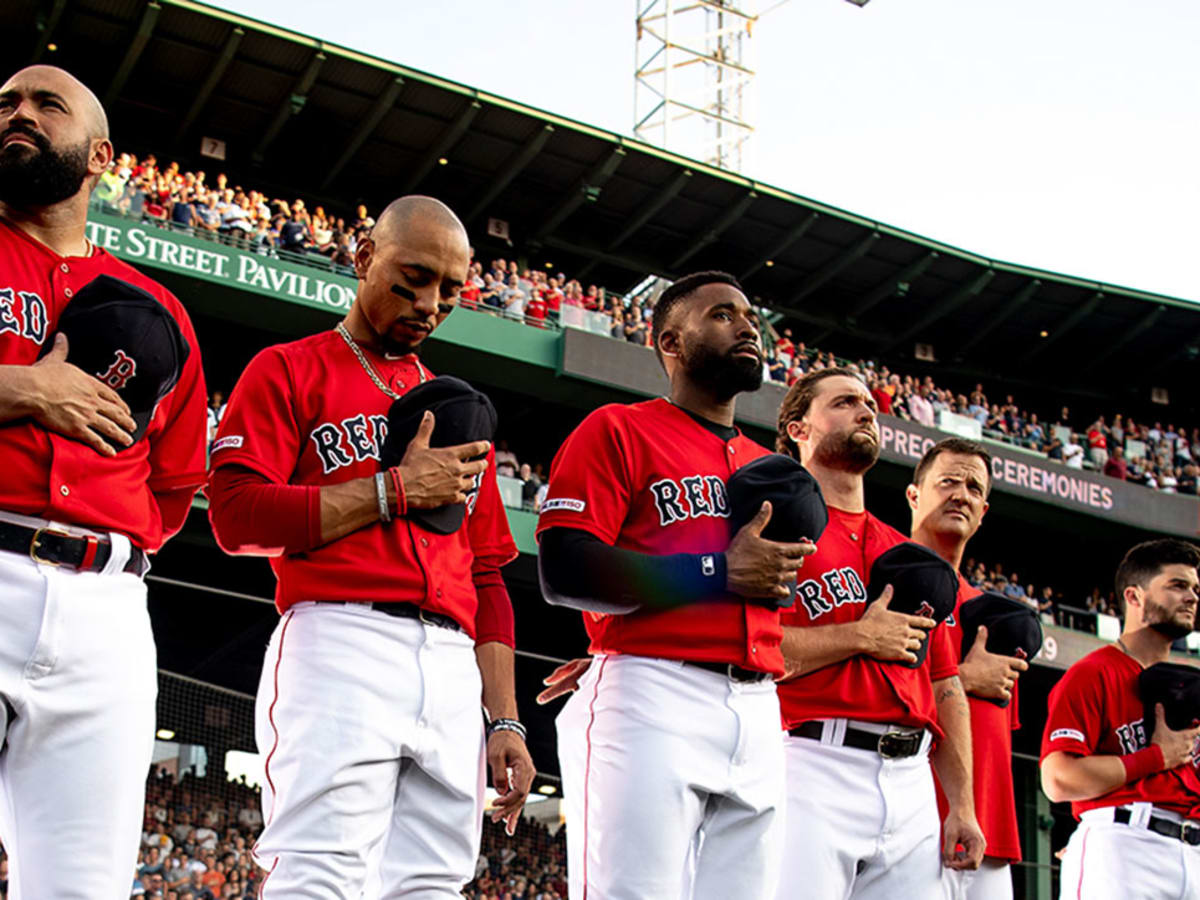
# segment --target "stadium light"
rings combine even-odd
[[[157,729],[156,738],[165,741],[170,741],[174,739],[176,735],[176,732],[170,729],[165,728]]]
[[[444,166],[448,164],[448,159],[444,157],[440,157],[438,160],[438,164]]]
[[[556,787],[549,783],[541,785],[538,789],[539,794],[552,795],[556,793]]]

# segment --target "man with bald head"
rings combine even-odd
[[[390,204],[354,253],[358,287],[353,307],[335,330],[264,350],[251,362],[233,392],[212,448],[210,515],[218,540],[228,553],[268,555],[278,580],[276,602],[282,618],[269,644],[257,701],[257,741],[265,758],[264,831],[253,852],[268,875],[262,898],[358,898],[366,888],[385,897],[457,897],[474,872],[479,847],[486,757],[500,798],[492,814],[513,829],[534,775],[514,700],[512,607],[498,569],[517,556],[495,479],[493,450],[487,440],[430,448],[435,416],[427,411],[399,464],[380,471],[389,410],[396,400],[433,377],[417,355],[422,342],[451,314],[467,276],[470,251],[462,224],[445,205],[429,197],[404,197]],[[437,526],[429,511],[460,503],[465,516]],[[491,720],[484,735],[480,702]]]
[[[33,65],[0,83],[0,460],[0,589],[6,605],[0,631],[0,838],[12,861],[12,898],[127,898],[141,830],[145,773],[150,763],[155,730],[156,654],[146,607],[146,558],[182,527],[204,472],[205,391],[196,336],[180,303],[161,286],[89,242],[86,236],[87,199],[114,155],[104,111],[90,90],[62,69]],[[146,366],[146,340],[112,335],[93,313],[86,329],[76,313],[99,298],[112,310],[118,297],[126,313],[148,316],[177,331],[182,360],[163,381]],[[141,386],[162,392],[152,406]]]

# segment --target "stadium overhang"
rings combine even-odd
[[[285,196],[299,195],[346,216],[359,201],[376,210],[397,194],[418,191],[443,198],[467,220],[480,256],[516,257],[616,289],[630,288],[650,272],[670,277],[698,268],[721,268],[742,276],[749,293],[803,327],[796,336],[848,356],[870,355],[893,364],[912,358],[915,343],[930,344],[937,357],[936,370],[959,379],[997,379],[1093,399],[1148,400],[1151,385],[1171,386],[1172,407],[1194,407],[1196,359],[1200,354],[1200,304],[994,260],[910,233],[494,94],[188,0],[9,0],[0,11],[10,69],[32,61],[54,62],[75,72],[107,99],[117,147],[177,160],[186,168],[228,173],[231,182]],[[201,156],[201,137],[223,141],[224,160]],[[490,218],[507,223],[507,239],[488,235]]]

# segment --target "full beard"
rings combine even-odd
[[[814,452],[814,460],[826,468],[854,473],[866,472],[877,462],[879,454],[878,440],[870,441],[856,429],[852,431],[826,435],[818,444]]]
[[[27,209],[50,206],[61,202],[78,194],[87,175],[90,141],[85,141],[77,146],[55,149],[43,135],[17,128],[17,132],[27,136],[37,145],[36,153],[23,144],[12,144],[0,149],[0,201],[14,208]]]
[[[1187,636],[1194,630],[1194,624],[1190,622],[1182,622],[1172,618],[1167,613],[1165,607],[1148,599],[1145,612],[1146,625],[1160,634],[1174,641]]]
[[[754,392],[762,386],[763,372],[761,362],[755,359],[722,354],[705,346],[699,346],[684,355],[682,360],[689,377],[696,385],[708,391],[721,402],[726,402],[742,392]]]

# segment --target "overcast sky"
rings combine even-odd
[[[863,9],[841,0],[791,0],[763,17],[755,31],[757,129],[748,177],[993,258],[1200,301],[1197,155],[1200,148],[1200,4],[1179,0],[875,0]],[[632,133],[635,0],[338,0],[216,0],[219,6],[620,133]],[[779,0],[757,0],[758,10],[770,9]]]

